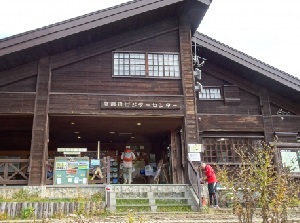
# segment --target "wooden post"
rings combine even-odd
[[[28,185],[35,185],[37,186],[46,184],[46,161],[48,157],[49,121],[48,117],[49,103],[49,96],[51,77],[50,62],[50,58],[43,58],[39,60],[38,69],[37,81],[36,88],[36,96],[35,103],[33,124],[32,133],[32,138],[30,156],[30,171],[29,176]]]
[[[97,158],[99,161],[100,157],[100,141],[98,141],[97,152]]]
[[[182,85],[184,97],[185,116],[184,121],[183,133],[184,143],[184,150],[182,156],[182,164],[185,169],[185,176],[187,176],[187,170],[186,166],[188,149],[188,143],[198,143],[199,135],[198,131],[197,112],[196,99],[194,85],[195,79],[194,81],[193,67],[192,56],[191,29],[187,19],[185,16],[181,16],[180,19],[179,31],[180,49],[181,62],[182,72]],[[188,179],[186,177],[185,181]]]

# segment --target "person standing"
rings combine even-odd
[[[136,158],[134,153],[132,152],[130,148],[126,148],[124,152],[122,153],[121,158],[123,161],[123,174],[124,184],[131,184],[132,182],[133,163],[133,160]]]
[[[203,162],[199,162],[199,167],[204,170],[206,178],[207,183],[208,183],[209,201],[209,205],[215,207],[215,208],[219,208],[218,204],[217,189],[217,178],[213,168],[209,165]]]

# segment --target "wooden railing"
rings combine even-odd
[[[0,159],[0,185],[6,186],[7,185],[27,185],[28,181],[28,176],[29,174],[28,169],[29,163],[29,159]]]
[[[198,202],[199,207],[199,211],[201,209],[202,205],[202,193],[201,195],[202,186],[200,180],[200,176],[199,172],[195,167],[192,162],[188,156],[188,176],[189,182],[191,185],[198,199],[199,203]]]

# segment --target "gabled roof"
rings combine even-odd
[[[300,102],[300,80],[297,78],[271,66],[246,54],[234,49],[203,34],[196,32],[193,40],[200,48],[199,52],[202,54],[201,56],[209,58],[209,61],[215,61],[220,66],[227,70],[231,71],[253,82],[254,81],[261,86],[267,87],[280,95],[291,98],[295,102]]]
[[[131,24],[146,22],[152,20],[163,19],[164,17],[177,15],[178,16],[182,13],[187,16],[194,32],[196,30],[211,2],[211,0],[136,0],[103,10],[98,11],[78,17],[38,29],[20,34],[0,40],[0,58],[7,55],[27,50],[31,48],[49,44],[51,42],[55,42],[59,44],[67,44],[58,40],[67,39],[71,36],[82,36],[79,38],[83,39],[94,38],[86,34],[88,32],[95,32],[98,28],[98,35],[99,37],[100,28],[123,20],[134,19],[135,22]],[[58,52],[51,52],[51,47],[46,47],[49,54]],[[82,40],[84,44],[88,44],[87,40]],[[124,23],[124,26],[129,25],[131,23]],[[8,65],[6,69],[11,68]],[[40,54],[41,57],[46,55]],[[77,47],[76,43],[73,47]],[[59,49],[63,51],[67,49]],[[0,70],[2,65],[0,62]],[[12,57],[8,57],[9,60]]]

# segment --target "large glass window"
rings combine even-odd
[[[148,66],[149,76],[162,77],[180,77],[179,68],[179,55],[175,54],[154,54],[150,53],[152,54],[148,54]]]
[[[221,88],[215,87],[204,87],[199,93],[199,99],[206,99],[210,100],[215,99],[222,99],[221,90]]]
[[[261,148],[261,139],[257,138],[203,138],[204,153],[204,157],[203,158],[204,162],[213,163],[237,163],[241,162],[239,155],[235,151],[240,148],[250,151],[254,149],[255,148]]]
[[[115,53],[114,56],[114,75],[117,76],[145,76],[146,74],[145,55],[144,53]]]
[[[178,78],[180,77],[179,60],[179,54],[153,53],[137,53],[116,52],[114,55],[114,71],[113,76],[134,76],[157,77],[163,77]]]

